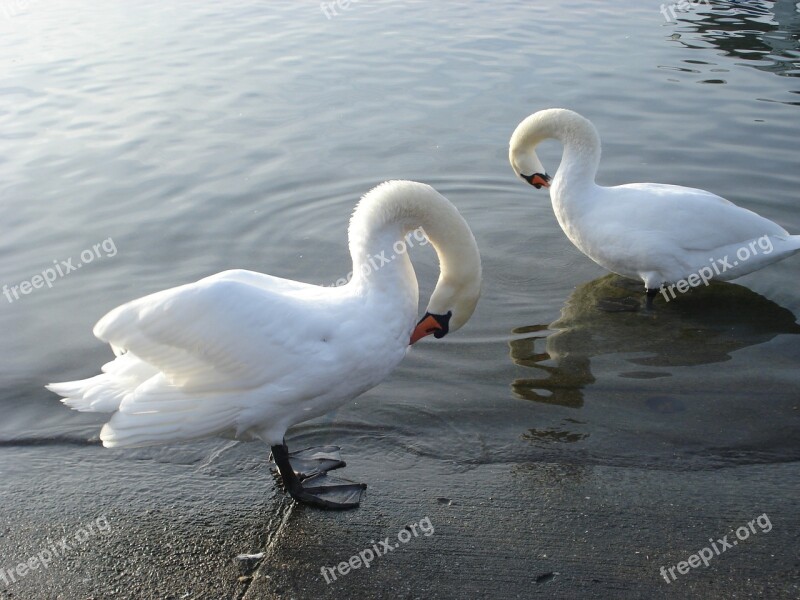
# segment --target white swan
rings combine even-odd
[[[592,123],[577,113],[564,109],[549,109],[534,113],[518,125],[510,140],[509,159],[516,174],[536,188],[549,187],[555,214],[562,229],[577,248],[604,268],[623,276],[644,281],[649,305],[659,290],[669,299],[665,285],[671,284],[669,291],[675,298],[675,283],[681,292],[712,279],[727,280],[739,277],[800,251],[800,236],[792,235],[775,223],[707,191],[679,186],[640,182],[606,188],[594,183],[601,152],[600,138]],[[534,150],[541,141],[552,138],[559,140],[564,145],[562,160],[552,184]]]
[[[408,181],[390,181],[375,187],[359,202],[349,224],[349,244],[354,274],[350,282],[340,287],[322,287],[243,270],[231,270],[128,302],[105,315],[94,328],[94,335],[111,345],[117,358],[102,367],[103,373],[86,380],[49,384],[47,388],[63,397],[64,404],[78,411],[113,413],[99,436],[106,447],[140,446],[190,440],[218,434],[244,439],[259,438],[269,445],[286,488],[296,500],[327,508],[357,507],[363,484],[320,487],[324,472],[344,465],[335,454],[336,447],[289,455],[283,437],[289,427],[326,413],[380,383],[399,365],[410,344],[431,333],[440,337],[463,326],[472,315],[480,294],[481,264],[477,246],[469,227],[453,205],[429,185]],[[424,316],[415,327],[418,298],[417,282],[411,262],[399,243],[410,232],[421,225],[438,255],[441,273]]]

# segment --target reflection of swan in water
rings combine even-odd
[[[800,334],[800,328],[792,312],[740,285],[718,282],[683,295],[661,306],[657,313],[629,312],[606,312],[600,309],[611,298],[624,299],[639,292],[639,283],[612,274],[587,283],[577,288],[566,302],[559,319],[549,325],[537,325],[517,328],[512,332],[522,336],[510,342],[510,355],[515,364],[540,370],[542,377],[516,379],[511,386],[515,394],[525,399],[577,408],[583,405],[582,388],[595,381],[590,368],[591,357],[616,353],[637,354],[624,360],[632,365],[657,368],[700,365],[728,361],[735,350],[764,343],[781,334]],[[618,373],[620,377],[637,378],[668,377],[670,372],[631,368]],[[543,350],[536,350],[542,339],[547,347]]]
[[[755,62],[754,67],[781,75],[796,76],[800,63],[798,59],[798,38],[800,34],[800,7],[795,0],[750,0],[746,2],[715,2],[712,10],[700,4],[696,9],[686,13],[677,12],[677,18],[687,29],[680,29],[688,34],[695,31],[701,35],[704,41],[720,49],[728,56]],[[690,48],[704,48],[706,44],[698,44],[690,38],[682,39],[681,34],[677,33],[671,37]]]

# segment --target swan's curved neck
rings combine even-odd
[[[407,181],[391,181],[380,185],[364,196],[354,211],[349,228],[349,244],[353,265],[353,281],[357,284],[379,289],[386,287],[396,293],[398,282],[405,287],[413,286],[415,295],[417,288],[416,276],[406,251],[413,245],[432,244],[438,255],[441,271],[437,290],[443,282],[462,282],[480,275],[480,260],[473,235],[462,217],[450,202],[428,185]]]
[[[565,136],[560,139],[564,147],[561,161],[553,183],[554,191],[568,189],[583,189],[594,186],[600,160],[601,149],[599,137],[593,127],[591,131],[580,132],[586,135],[576,136]]]
[[[563,109],[550,109],[534,114],[531,118],[522,143],[531,149],[545,139],[555,139],[561,142],[563,146],[562,160],[552,183],[554,196],[566,192],[594,186],[601,155],[601,143],[599,135],[591,122],[575,112]]]
[[[384,223],[361,233],[352,233],[352,224],[349,247],[353,266],[352,283],[358,287],[373,290],[385,290],[391,294],[401,289],[416,288],[417,284],[415,273],[407,254],[413,243],[407,242],[414,239],[413,235],[409,235],[411,229],[403,223],[394,223]],[[423,238],[426,244],[428,239]]]

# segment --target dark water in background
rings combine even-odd
[[[0,295],[0,444],[77,443],[97,434],[103,418],[69,411],[41,386],[50,381],[92,376],[112,354],[90,334],[92,326],[107,310],[130,299],[235,266],[327,285],[349,272],[346,224],[357,197],[387,178],[410,178],[430,183],[458,205],[474,230],[484,259],[485,294],[469,326],[444,341],[419,344],[389,381],[325,419],[298,427],[290,439],[344,442],[374,456],[406,450],[443,459],[465,468],[474,463],[555,460],[706,469],[732,463],[798,460],[800,412],[798,256],[744,278],[681,298],[653,315],[598,312],[595,300],[627,290],[572,247],[557,225],[547,195],[517,181],[507,163],[507,141],[517,122],[535,110],[558,105],[575,109],[594,121],[605,143],[599,182],[660,181],[709,189],[800,232],[800,11],[792,1],[714,2],[712,10],[699,4],[667,24],[656,2],[545,1],[397,2],[364,0],[329,20],[316,2],[45,2],[0,2],[0,284],[14,285],[111,237],[116,250],[10,304]],[[429,249],[412,252],[425,300],[436,278],[435,257]],[[550,143],[541,154],[552,174],[561,149]]]

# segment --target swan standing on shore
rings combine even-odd
[[[380,383],[398,366],[411,344],[432,333],[437,339],[462,327],[472,315],[480,295],[481,262],[474,236],[456,208],[430,186],[410,181],[391,181],[375,187],[358,203],[349,225],[349,247],[353,263],[352,281],[340,287],[322,287],[243,270],[231,270],[131,301],[109,312],[95,325],[94,335],[111,345],[117,358],[103,366],[101,374],[86,380],[49,384],[47,388],[63,397],[64,404],[78,411],[114,413],[99,434],[105,447],[132,447],[191,440],[214,435],[232,435],[239,439],[259,438],[271,446],[272,454],[286,489],[295,500],[330,509],[357,507],[364,484],[327,485],[325,472],[344,465],[335,446],[289,454],[284,441],[285,432],[293,425],[323,415]],[[419,288],[408,254],[394,250],[400,240],[422,226],[439,257],[441,273],[424,316],[415,327]],[[368,259],[378,256],[389,258],[377,268]]]
[[[800,236],[790,234],[779,225],[707,191],[680,186],[650,183],[637,183],[604,188],[595,183],[601,152],[600,137],[591,122],[575,112],[564,109],[546,109],[533,114],[519,124],[510,140],[509,159],[516,174],[536,188],[550,187],[553,208],[561,228],[576,247],[602,267],[623,276],[644,281],[649,306],[661,287],[669,284],[674,299],[674,284],[682,291],[711,279],[732,280],[800,251]],[[552,183],[536,154],[535,147],[545,139],[557,139],[564,147],[561,163]]]

